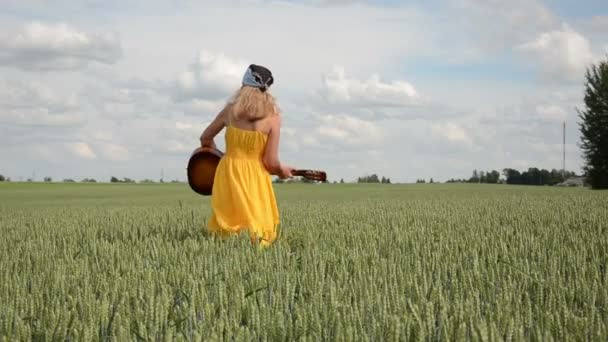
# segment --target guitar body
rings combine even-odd
[[[188,183],[192,190],[201,195],[208,196],[212,194],[212,191],[216,168],[224,154],[220,150],[207,147],[200,147],[195,149],[190,158],[188,163],[187,170]]]

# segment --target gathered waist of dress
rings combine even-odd
[[[229,151],[224,154],[224,157],[228,158],[241,159],[245,159],[256,160],[261,161],[263,156],[260,154],[253,154],[249,152],[241,151]]]

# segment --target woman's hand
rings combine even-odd
[[[293,176],[292,174],[295,169],[295,168],[289,166],[283,165],[281,165],[278,175],[281,179],[285,179],[290,178]]]
[[[201,147],[208,147],[214,149],[216,149],[216,145],[214,141],[212,140],[205,140],[202,135],[200,138]]]

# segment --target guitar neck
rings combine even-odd
[[[323,171],[318,170],[302,169],[297,169],[299,170],[295,170],[291,173],[295,176],[301,176],[305,178],[320,181],[326,181],[326,173]]]

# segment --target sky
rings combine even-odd
[[[438,181],[470,177],[473,170],[545,168],[562,169],[562,124],[566,122],[566,169],[580,173],[583,165],[577,110],[584,109],[585,70],[608,57],[608,2],[598,0],[576,1],[495,0],[369,1],[329,0],[274,1],[114,0],[0,0],[0,174],[16,180],[51,178],[55,180],[93,178],[103,182],[112,178],[185,180],[187,160],[199,143],[200,134],[239,86],[246,67],[252,63],[267,66],[276,78],[271,90],[282,112],[280,158],[283,163],[299,168],[326,170],[329,180],[353,181],[362,176],[374,174],[391,178],[391,182],[413,182],[421,178]],[[219,148],[224,149],[223,133],[215,138]]]

